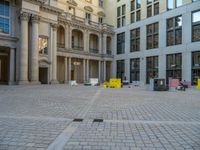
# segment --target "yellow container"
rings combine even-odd
[[[200,89],[200,79],[198,79],[197,86],[198,89]]]
[[[111,78],[109,84],[109,88],[121,88],[121,79],[115,78]]]
[[[108,82],[104,82],[103,85],[104,88],[107,88],[109,84]]]

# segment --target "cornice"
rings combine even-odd
[[[52,6],[46,5],[41,5],[40,8],[41,10],[51,13],[58,15],[63,13],[64,11],[63,10]]]
[[[30,2],[34,4],[40,5],[45,3],[47,0],[23,0],[29,2]]]

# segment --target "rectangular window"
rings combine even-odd
[[[9,34],[10,22],[9,24],[10,20],[9,6],[9,2],[3,0],[1,1],[0,2],[0,33],[2,33]]]
[[[168,84],[169,78],[179,79],[181,82],[182,70],[182,57],[181,53],[177,53],[179,54],[172,54],[165,56],[167,57],[166,60],[167,61],[166,64],[166,78]]]
[[[136,0],[136,7],[137,9],[141,8],[141,0]]]
[[[120,17],[121,15],[121,7],[118,7],[117,10],[117,17]]]
[[[192,15],[192,42],[200,41],[200,11],[195,11],[197,12],[193,12]]]
[[[158,23],[154,23],[154,24],[147,25],[147,49],[159,48],[158,47],[159,41],[158,43],[159,39],[159,25]]]
[[[193,85],[197,85],[197,79],[199,79],[200,77],[200,51],[195,51],[197,52],[193,52],[192,55],[192,83]]]
[[[158,15],[159,13],[159,3],[155,3],[154,6],[154,15]]]
[[[126,5],[125,4],[123,5],[122,6],[117,8],[117,27],[125,26],[126,24]]]
[[[101,17],[99,17],[98,21],[101,25],[103,22],[103,18]]]
[[[140,51],[140,28],[136,28],[138,29],[134,29],[130,31],[130,52]]]
[[[125,61],[123,60],[117,60],[117,78],[121,78],[123,80],[124,79],[125,67]]]
[[[167,46],[177,45],[182,43],[182,16],[178,16],[171,18],[167,19]]]
[[[152,5],[151,5],[147,7],[147,18],[152,16]]]
[[[132,81],[140,81],[140,58],[132,58],[134,59],[130,59],[130,81],[132,84]]]
[[[151,57],[147,57],[146,60],[146,67],[147,65],[146,72],[146,83],[148,84],[151,78],[158,78],[158,56],[153,56]]]
[[[99,0],[99,7],[103,7],[103,0]]]
[[[176,0],[176,8],[182,6],[182,0]]]
[[[117,54],[121,54],[125,53],[125,32],[118,34],[117,35]]]
[[[131,3],[131,11],[134,11],[135,9],[135,0],[132,0]]]
[[[175,0],[167,0],[167,8],[168,10],[172,10],[174,7],[174,3],[173,5],[174,1]]]
[[[141,11],[139,9],[136,13],[136,21],[140,21],[141,17]]]
[[[135,12],[131,13],[131,23],[134,23],[135,21],[135,13],[133,13]]]

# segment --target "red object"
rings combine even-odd
[[[169,79],[169,87],[172,87],[177,88],[178,87],[180,82],[179,83],[179,79]]]

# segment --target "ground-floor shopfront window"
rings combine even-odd
[[[150,78],[157,78],[158,76],[158,56],[154,56],[150,57],[147,57],[146,66],[147,66],[146,71],[146,83],[148,84],[150,80]]]
[[[135,59],[130,59],[130,81],[132,84],[132,81],[139,81],[140,79],[140,58],[133,58]]]
[[[195,51],[197,52],[193,52],[192,55],[192,84],[195,85],[197,84],[197,79],[199,79],[200,77],[200,51]]]
[[[166,74],[166,78],[168,84],[169,78],[179,79],[181,82],[182,72],[182,56],[179,52],[178,54],[173,54],[167,55],[166,64],[166,69],[167,67]]]
[[[117,60],[117,78],[121,78],[123,80],[124,79],[125,69],[125,61],[123,60]]]

